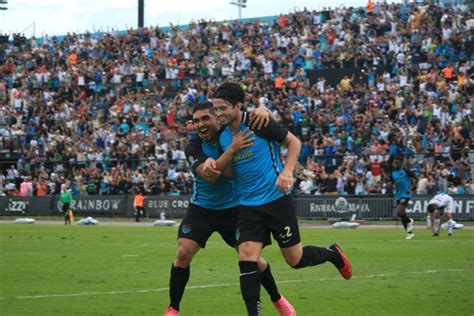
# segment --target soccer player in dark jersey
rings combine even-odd
[[[242,294],[249,316],[260,315],[260,295],[261,275],[257,273],[258,263],[263,247],[271,243],[271,235],[276,240],[287,263],[295,269],[321,264],[328,261],[334,264],[344,278],[349,279],[352,275],[351,265],[338,245],[334,244],[327,248],[312,246],[302,246],[291,190],[293,186],[293,172],[302,144],[293,134],[271,119],[268,125],[260,129],[254,130],[255,139],[250,147],[240,151],[233,151],[232,159],[207,160],[206,169],[224,170],[231,164],[238,184],[241,204],[237,226],[237,240],[239,252],[240,281]],[[228,124],[222,131],[219,137],[219,143],[223,150],[231,150],[233,138],[249,126],[249,115],[241,110],[245,97],[245,93],[239,84],[227,82],[217,88],[214,95],[213,104],[216,113],[223,124]],[[288,146],[288,155],[283,168],[279,156],[280,144]]]
[[[187,212],[179,227],[178,236],[178,248],[176,259],[172,265],[170,280],[170,304],[164,316],[172,316],[179,315],[180,303],[190,275],[190,264],[194,256],[201,248],[205,248],[207,241],[213,232],[218,232],[229,246],[236,248],[236,224],[238,216],[239,194],[235,182],[217,171],[203,172],[203,162],[210,157],[218,159],[221,154],[218,145],[218,124],[211,103],[196,106],[193,110],[193,116],[194,126],[199,136],[188,143],[185,148],[185,154],[195,176],[193,192]],[[269,294],[280,315],[289,316],[297,315],[294,308],[278,291],[268,263],[260,257],[258,263],[259,278],[262,280],[262,284]],[[251,145],[253,141],[253,135],[244,131],[235,135],[229,151],[222,153],[223,156],[229,155],[230,152],[239,151]],[[264,110],[255,115],[256,120],[264,118],[268,119],[268,112]]]
[[[395,158],[392,163],[393,170],[391,172],[391,180],[394,186],[394,194],[397,204],[397,213],[400,218],[403,225],[407,233],[406,240],[410,240],[414,237],[413,226],[414,220],[408,217],[406,213],[406,208],[408,204],[412,194],[412,190],[416,187],[418,179],[416,175],[412,171],[402,167],[401,159]]]

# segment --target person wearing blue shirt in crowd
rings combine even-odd
[[[271,234],[277,242],[285,260],[291,267],[297,269],[329,262],[333,263],[345,279],[351,278],[352,272],[350,263],[338,245],[334,244],[328,248],[310,246],[302,247],[297,219],[291,192],[294,182],[293,173],[301,147],[300,141],[290,132],[272,119],[267,126],[254,131],[255,139],[250,147],[240,151],[233,151],[233,155],[224,159],[206,161],[206,167],[210,170],[225,170],[231,166],[236,178],[239,189],[241,205],[237,225],[236,239],[238,243],[241,292],[247,308],[248,315],[253,316],[260,315],[260,291],[261,279],[258,273],[258,261],[264,246],[271,244]],[[249,127],[249,113],[241,111],[246,94],[238,83],[226,82],[217,88],[214,94],[213,106],[222,124],[228,124],[220,134],[219,143],[223,150],[231,150],[234,137]],[[288,147],[288,153],[284,167],[279,156],[281,143]]]
[[[354,141],[352,135],[349,135],[347,138],[346,142],[347,142],[346,148],[347,146],[348,151],[352,152],[353,150],[354,145]]]
[[[413,188],[416,188],[418,178],[412,171],[402,167],[401,161],[399,158],[395,158],[392,163],[393,170],[391,172],[391,180],[394,187],[394,194],[397,204],[397,213],[400,218],[403,225],[407,233],[406,239],[410,240],[414,237],[413,226],[413,219],[408,217],[406,213],[406,208],[411,197]]]
[[[195,180],[191,200],[185,216],[179,227],[178,234],[178,249],[176,258],[171,268],[169,288],[170,304],[164,316],[178,316],[181,302],[185,288],[190,276],[190,266],[192,259],[201,248],[205,248],[207,241],[214,232],[218,232],[229,246],[236,248],[236,236],[235,232],[238,213],[239,195],[235,182],[229,178],[230,174],[227,172],[219,173],[204,172],[203,163],[209,156],[217,160],[221,154],[218,145],[218,134],[219,126],[210,102],[194,106],[193,113],[193,119],[194,127],[199,137],[191,140],[185,147],[186,158],[195,176]],[[262,280],[262,284],[270,296],[280,315],[287,316],[297,315],[292,306],[279,292],[272,274],[269,265],[263,258],[258,258],[258,264],[259,276]],[[222,153],[222,157],[250,146],[253,141],[252,135],[242,132],[235,136],[232,143],[229,147],[229,151]],[[268,112],[262,109],[259,114],[255,114],[255,124],[268,120]]]

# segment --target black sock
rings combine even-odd
[[[407,213],[402,213],[404,214],[399,215],[401,219],[401,221],[406,231],[407,227],[407,224],[410,223],[410,218],[405,214]]]
[[[245,302],[249,316],[256,316],[260,315],[260,274],[258,271],[258,266],[257,262],[253,261],[239,261],[240,273],[240,283],[242,296]]]
[[[303,249],[303,254],[300,260],[297,265],[293,266],[293,268],[297,269],[320,264],[324,263],[329,261],[336,265],[337,267],[341,265],[337,251],[329,250],[327,248],[323,248],[314,246],[304,246]],[[342,267],[345,265],[342,261]]]
[[[174,308],[175,310],[179,311],[181,299],[182,299],[186,285],[189,279],[190,273],[190,267],[185,268],[175,267],[173,263],[172,265],[170,279],[169,293],[170,297],[170,306]]]
[[[273,276],[271,272],[270,266],[268,263],[266,269],[262,272],[260,274],[261,284],[265,289],[270,296],[272,302],[274,302],[278,301],[281,297],[280,293],[278,291],[276,283]]]

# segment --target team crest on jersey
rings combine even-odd
[[[194,157],[190,155],[189,157],[188,155],[188,160],[191,166],[192,165],[193,165],[195,161]]]
[[[190,226],[186,225],[183,225],[181,229],[183,233],[184,234],[188,234],[192,230]]]

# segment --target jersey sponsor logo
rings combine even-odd
[[[250,158],[254,156],[254,155],[253,151],[249,151],[242,153],[238,153],[233,156],[233,161],[235,162]]]
[[[192,228],[191,227],[187,225],[183,225],[181,229],[183,233],[183,234],[187,234],[191,232]]]

